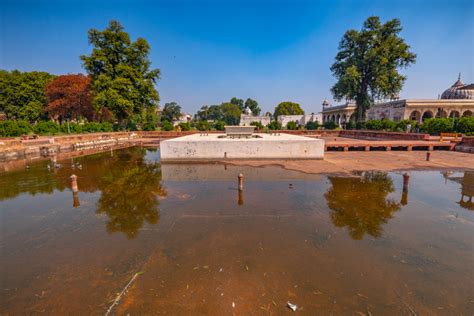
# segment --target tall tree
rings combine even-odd
[[[221,107],[218,105],[214,105],[208,106],[206,105],[201,107],[201,109],[197,112],[196,117],[200,120],[211,120],[215,121],[223,119],[223,115]]]
[[[244,103],[243,99],[239,99],[235,97],[233,97],[230,101],[230,103],[235,105],[239,106],[240,110],[242,111],[244,108]]]
[[[161,113],[161,120],[163,121],[167,121],[172,122],[178,120],[181,116],[181,107],[175,102],[171,102],[165,104]]]
[[[92,98],[90,88],[91,81],[89,77],[81,74],[70,74],[56,77],[55,79],[46,86],[46,96],[48,101],[48,105],[45,110],[49,115],[52,118],[60,120],[67,119],[78,119],[82,117],[91,120],[94,118],[94,109],[92,106]]]
[[[260,115],[261,110],[259,106],[257,101],[250,98],[246,98],[248,99],[245,102],[245,108],[247,108],[247,107],[251,110],[253,115],[257,116]]]
[[[242,112],[241,108],[237,105],[232,103],[222,103],[220,107],[220,108],[222,112],[223,119],[227,125],[238,125],[240,120],[240,116]]]
[[[402,38],[398,36],[402,29],[399,19],[393,19],[382,24],[379,17],[373,16],[365,20],[361,31],[350,30],[345,33],[339,45],[339,51],[335,58],[335,63],[331,66],[331,70],[337,81],[331,90],[335,99],[339,101],[343,98],[355,100],[357,107],[357,121],[364,121],[366,111],[375,100],[386,98],[399,93],[406,78],[398,72],[399,68],[405,68],[414,63],[416,59],[416,55],[410,52],[410,48]]]
[[[287,102],[282,102],[276,106],[274,113],[274,118],[277,119],[279,115],[299,115],[304,114],[304,110],[302,109],[298,103],[297,103],[286,101]]]
[[[47,102],[45,94],[45,86],[54,79],[54,76],[45,72],[22,72],[15,70],[10,72],[8,71],[0,70],[0,111],[4,111],[8,119],[26,120],[31,122],[40,119],[44,114],[44,108]]]
[[[158,108],[159,95],[154,85],[160,77],[160,69],[150,69],[151,62],[149,60],[150,47],[145,39],[139,38],[133,43],[120,23],[112,20],[104,31],[93,29],[89,30],[88,35],[89,43],[94,46],[91,55],[81,55],[84,67],[92,79],[92,89],[94,93],[93,106],[99,111],[104,108],[108,108],[120,122],[135,114],[141,113],[145,108]]]

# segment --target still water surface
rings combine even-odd
[[[474,172],[411,172],[408,191],[403,192],[402,173],[369,172],[348,177],[309,175],[276,167],[258,168],[217,165],[160,165],[158,150],[131,148],[60,161],[61,168],[48,168],[49,161],[32,162],[29,168],[0,174],[0,315],[103,315],[107,313],[121,315],[284,315],[292,312],[286,307],[288,301],[297,304],[299,314],[370,315],[472,315],[474,311],[474,208],[468,197],[474,195]],[[71,193],[70,174],[77,174],[79,193]],[[244,193],[238,193],[237,176],[241,171],[245,178]],[[118,303],[112,303],[128,284]]]

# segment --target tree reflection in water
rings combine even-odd
[[[144,153],[140,150],[127,151],[120,152],[111,159],[115,162],[102,177],[100,181],[100,185],[101,197],[99,198],[97,212],[99,214],[105,213],[108,217],[107,229],[109,233],[122,232],[130,239],[135,238],[140,228],[147,222],[150,224],[155,224],[159,221],[158,196],[165,196],[166,192],[161,185],[161,171],[160,164],[147,162],[144,159]]]
[[[394,191],[393,181],[386,172],[365,172],[359,177],[329,177],[332,186],[325,194],[328,207],[332,210],[331,217],[333,224],[338,227],[348,227],[350,236],[354,239],[359,240],[363,238],[365,234],[375,237],[379,237],[382,232],[382,226],[392,217],[393,213],[400,209],[400,204],[391,199],[387,198],[388,194]]]

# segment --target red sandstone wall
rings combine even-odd
[[[396,132],[371,131],[350,130],[340,130],[340,137],[346,137],[362,139],[376,139],[409,140],[429,140],[429,134],[408,133]]]

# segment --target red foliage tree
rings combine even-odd
[[[77,120],[82,117],[92,121],[95,117],[95,111],[92,105],[92,99],[90,87],[91,85],[91,81],[89,77],[81,74],[72,74],[68,75],[62,75],[57,77],[50,83],[46,87],[46,91],[45,91],[48,102],[46,109],[51,118],[56,120],[73,119]]]

